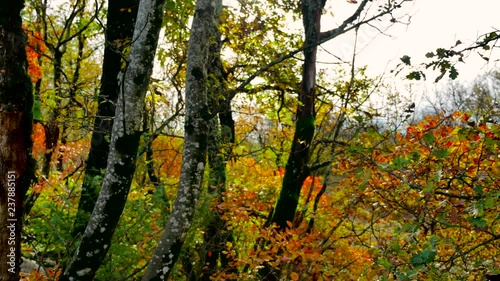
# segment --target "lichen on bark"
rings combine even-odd
[[[140,2],[136,24],[129,57],[129,63],[121,77],[120,91],[117,103],[115,119],[112,130],[111,143],[107,166],[100,193],[90,220],[84,232],[79,246],[70,263],[59,280],[63,281],[76,280],[93,280],[96,272],[102,263],[111,243],[111,239],[123,210],[134,173],[141,130],[142,111],[144,107],[145,96],[153,66],[154,57],[163,18],[164,0],[146,0]]]
[[[177,196],[170,216],[158,245],[154,252],[143,280],[167,280],[172,268],[179,256],[184,240],[193,220],[201,186],[207,153],[207,144],[210,116],[207,103],[209,52],[210,41],[215,36],[213,27],[218,19],[222,4],[221,0],[197,0],[195,14],[193,19],[188,49],[188,58],[186,76],[186,86],[185,123],[183,160]]]

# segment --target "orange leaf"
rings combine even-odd
[[[299,280],[299,276],[296,272],[292,272],[290,276],[292,280]]]

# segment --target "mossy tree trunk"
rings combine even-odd
[[[21,262],[21,235],[23,211],[22,206],[24,198],[33,178],[34,163],[31,154],[32,142],[31,138],[32,128],[32,110],[33,102],[32,83],[27,72],[28,66],[25,48],[26,44],[26,36],[22,28],[22,20],[19,14],[24,6],[24,0],[0,1],[0,280],[4,281],[19,280],[19,266]]]
[[[304,61],[302,71],[301,91],[298,98],[299,102],[296,113],[295,130],[292,144],[290,154],[285,167],[285,172],[280,193],[271,218],[271,223],[275,223],[281,231],[288,227],[288,221],[291,225],[294,219],[298,205],[302,185],[304,181],[310,174],[308,166],[310,155],[310,148],[315,130],[315,98],[316,76],[316,63],[317,47],[314,45],[319,41],[320,35],[320,25],[321,15],[325,2],[322,0],[302,0],[302,13],[305,35],[304,46],[315,46],[304,49]],[[280,279],[280,273],[269,264],[265,264],[259,272],[262,280],[274,281]]]
[[[193,220],[200,193],[207,154],[207,146],[210,115],[207,96],[209,81],[208,75],[210,46],[215,37],[214,26],[218,19],[222,4],[222,0],[197,0],[189,41],[188,49],[186,77],[186,93],[184,133],[184,145],[182,165],[179,185],[176,199],[171,213],[163,234],[152,256],[145,275],[142,280],[167,280],[175,263],[179,257],[186,235],[189,230]]]
[[[293,222],[297,207],[301,189],[303,182],[310,174],[308,167],[310,148],[315,129],[315,108],[316,64],[317,46],[304,49],[304,59],[302,75],[301,91],[299,95],[299,103],[296,114],[295,132],[290,154],[285,169],[285,173],[280,194],[274,210],[271,222],[275,223],[281,229],[287,228],[287,222]],[[304,46],[311,46],[319,41],[321,13],[325,3],[323,0],[302,0],[302,13],[305,35]]]
[[[121,67],[126,65],[122,63],[127,59],[124,54],[125,47],[130,49],[139,2],[138,0],[111,0],[108,2],[107,23],[105,37],[105,45],[100,90],[98,100],[98,106],[93,129],[90,149],[86,163],[85,175],[84,179],[77,213],[72,234],[76,237],[80,236],[84,231],[97,199],[107,163],[108,158],[113,120],[115,113],[115,105],[117,101],[119,88],[118,79],[119,73],[125,69]]]
[[[115,118],[112,131],[110,148],[106,171],[98,198],[91,217],[83,234],[81,242],[70,263],[59,280],[63,281],[76,280],[93,280],[97,270],[101,265],[106,254],[110,247],[111,239],[124,208],[136,166],[137,153],[142,129],[142,117],[146,93],[153,67],[154,58],[162,22],[164,7],[164,0],[146,0],[140,2],[129,58],[128,66],[120,77],[120,89],[117,102]]]
[[[219,118],[211,118],[209,125],[208,148],[208,165],[209,169],[208,178],[208,193],[211,199],[209,212],[206,216],[206,225],[204,233],[204,246],[200,255],[204,261],[202,263],[203,267],[200,275],[200,280],[209,281],[212,275],[223,270],[230,270],[229,262],[223,252],[226,242],[233,241],[232,231],[228,230],[226,221],[222,219],[223,211],[216,207],[222,203],[224,194],[226,190],[226,164],[230,157],[230,147],[232,142],[234,145],[234,122],[230,108],[230,101],[226,100],[227,89],[225,73],[223,69],[221,58],[221,51],[222,45],[220,32],[218,30],[218,26],[214,24],[213,28],[215,36],[212,42],[211,41],[209,59],[210,63],[209,70],[209,84],[208,101],[210,108],[220,108],[220,112],[213,112],[213,114],[217,113]]]

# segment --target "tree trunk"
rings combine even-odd
[[[227,227],[226,221],[221,219],[222,215],[221,210],[215,207],[223,202],[223,195],[226,190],[226,163],[230,156],[230,143],[234,143],[234,122],[230,110],[230,101],[226,101],[227,108],[221,108],[221,112],[218,112],[219,118],[212,118],[209,124],[208,147],[208,165],[209,169],[208,178],[208,192],[213,201],[210,204],[210,213],[205,215],[207,223],[204,234],[204,243],[203,252],[199,254],[203,259],[202,273],[197,276],[201,276],[200,280],[207,281],[211,280],[210,277],[220,270],[232,270],[229,266],[229,262],[223,252],[226,242],[233,241],[232,233]],[[210,64],[208,77],[209,81],[208,103],[211,108],[219,108],[220,103],[227,93],[226,79],[221,60],[221,50],[222,46],[221,37],[217,25],[213,25],[215,41],[211,42],[209,58]]]
[[[70,263],[61,277],[59,281],[80,280],[93,280],[96,272],[110,247],[111,239],[123,210],[135,170],[135,165],[141,132],[141,122],[145,96],[149,82],[163,17],[164,0],[146,0],[140,2],[135,30],[129,57],[129,63],[123,75],[120,79],[120,90],[117,103],[115,119],[112,131],[111,142],[106,171],[103,181],[102,187],[90,220],[84,232],[81,242]]]
[[[312,47],[304,50],[304,60],[302,76],[301,92],[299,96],[300,103],[297,109],[296,118],[296,126],[290,155],[287,162],[281,192],[274,210],[272,222],[276,223],[279,228],[283,229],[287,227],[287,221],[292,222],[294,218],[297,207],[301,189],[303,182],[310,174],[308,167],[310,145],[314,135],[315,125],[315,109],[316,59],[317,47]],[[304,46],[311,45],[319,41],[321,13],[325,3],[321,0],[302,0],[302,9],[303,23],[305,31],[305,37]]]
[[[300,103],[297,108],[296,116],[295,129],[290,155],[287,162],[281,190],[279,197],[275,206],[271,222],[276,224],[280,230],[284,230],[288,226],[287,222],[293,222],[297,208],[302,185],[304,181],[310,174],[308,166],[310,154],[310,148],[315,129],[315,107],[316,63],[317,46],[304,49],[304,61],[302,75],[301,91],[298,98]],[[305,35],[304,46],[309,46],[314,44],[319,40],[321,13],[324,6],[325,2],[321,0],[302,0],[302,13]],[[271,281],[278,280],[280,273],[275,270],[269,264],[265,264],[264,268],[258,271],[262,279]]]
[[[20,13],[24,5],[24,0],[0,1],[0,136],[0,281],[19,280],[19,267],[21,260],[21,235],[23,210],[22,206],[23,200],[33,178],[34,163],[31,157],[32,109],[33,104],[32,83],[27,72],[28,65],[26,55],[26,37],[22,28],[22,21]]]
[[[113,126],[113,119],[115,115],[115,105],[117,101],[119,88],[118,79],[118,75],[122,69],[122,62],[125,58],[123,53],[124,49],[132,42],[132,38],[135,20],[139,3],[139,0],[109,0],[108,5],[106,35],[106,43],[104,53],[100,91],[98,99],[98,104],[97,113],[95,118],[90,150],[86,163],[86,169],[77,213],[72,234],[76,237],[82,234],[86,226],[91,214],[98,196],[101,184],[101,179],[104,175],[108,157],[110,142],[111,130]]]
[[[44,162],[42,168],[42,174],[47,178],[49,178],[50,171],[51,169],[52,157],[56,149],[60,134],[59,124],[59,120],[60,112],[58,109],[51,109],[51,113],[47,122],[44,126],[45,134],[45,143]],[[62,58],[66,49],[58,46],[53,51],[53,56],[52,60],[53,64],[53,86],[56,90],[56,96],[61,97],[62,78],[61,80],[62,73]]]
[[[210,40],[214,40],[215,36],[213,27],[218,19],[222,4],[220,0],[197,0],[190,36],[188,50],[188,57],[186,75],[186,93],[183,160],[177,196],[163,234],[154,252],[143,280],[167,280],[180,253],[186,235],[191,225],[199,197],[207,153],[207,143],[210,114],[208,110],[207,98],[209,55]]]

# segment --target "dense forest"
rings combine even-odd
[[[220,0],[70,0],[12,0],[0,2],[0,281],[23,280],[271,280],[498,280],[500,273],[500,70],[491,69],[470,83],[459,82],[459,65],[466,64],[471,54],[493,64],[500,33],[495,27],[466,44],[459,40],[433,50],[423,50],[421,59],[403,55],[389,75],[373,76],[356,59],[368,37],[384,34],[392,27],[411,25],[410,7],[418,0],[358,0],[338,1],[351,12],[340,19],[334,5],[325,0],[224,1]],[[429,94],[429,106],[421,109],[412,96],[392,86],[395,80],[404,83],[439,82],[447,85]],[[339,54],[324,46],[349,33],[352,43]]]

